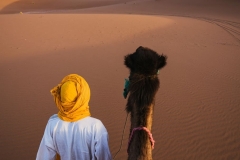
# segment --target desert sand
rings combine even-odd
[[[168,56],[168,65],[159,72],[160,88],[157,94],[154,111],[152,132],[156,143],[153,152],[153,160],[240,160],[240,31],[240,2],[236,0],[171,0],[127,0],[123,1],[117,0],[57,0],[4,0],[0,0],[0,49],[1,53],[0,64],[0,105],[2,110],[0,114],[0,159],[4,160],[17,159],[26,160],[35,159],[38,148],[47,122],[50,116],[58,112],[49,90],[61,81],[64,76],[71,73],[78,73],[87,80],[91,89],[91,95],[90,108],[92,116],[101,120],[109,132],[109,144],[113,157],[119,149],[126,114],[125,110],[126,100],[122,95],[124,79],[129,76],[129,72],[123,64],[123,59],[126,54],[133,53],[138,46],[148,47],[160,53]],[[115,159],[120,160],[127,158],[127,145],[130,125],[128,120],[124,136],[122,148]]]

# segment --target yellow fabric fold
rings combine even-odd
[[[64,102],[68,102],[70,103],[75,101],[77,97],[77,92],[75,83],[71,81],[68,81],[64,83],[61,87],[61,101]]]
[[[54,98],[56,105],[59,110],[58,115],[59,118],[65,121],[72,122],[79,120],[88,116],[90,116],[89,104],[90,98],[90,89],[88,84],[84,78],[76,74],[71,74],[65,77],[64,77],[60,84],[55,87],[50,91]]]

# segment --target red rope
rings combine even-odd
[[[127,152],[129,153],[129,148],[130,144],[133,134],[136,130],[143,130],[147,132],[149,137],[149,141],[150,139],[152,149],[154,149],[154,145],[155,141],[153,138],[152,134],[148,128],[144,127],[137,127],[132,130],[132,131],[129,139]]]

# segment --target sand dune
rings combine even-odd
[[[116,4],[123,3],[131,1],[132,0],[67,0],[69,1],[63,0],[50,0],[52,1],[46,0],[2,0],[0,3],[0,10],[1,8],[0,14],[3,13],[11,13],[28,12],[33,11],[31,12],[41,11],[41,12],[45,11],[64,10],[70,10],[77,9],[90,8],[102,6],[104,6]]]
[[[0,2],[1,13],[15,13],[13,14],[0,14],[0,46],[1,50],[0,67],[1,79],[0,94],[2,111],[0,117],[1,132],[0,155],[1,159],[34,159],[48,118],[58,111],[49,92],[68,73],[77,73],[83,76],[89,83],[92,93],[90,105],[92,116],[98,118],[103,121],[109,133],[111,151],[114,156],[119,148],[123,126],[126,117],[125,108],[126,101],[122,95],[124,78],[128,77],[129,72],[123,64],[123,57],[127,54],[133,52],[140,45],[149,47],[168,56],[168,64],[160,73],[161,86],[156,98],[153,121],[153,135],[156,142],[153,152],[153,159],[178,160],[186,159],[209,160],[240,159],[240,108],[240,71],[240,33],[239,4],[236,0],[226,1],[205,1],[176,0],[162,1],[144,0],[120,2],[121,1],[79,1],[73,0],[68,3],[61,1],[57,4],[52,0],[50,5],[45,1],[16,1],[5,0]],[[126,159],[127,155],[126,151],[129,131],[129,121],[126,127],[122,149],[116,159]],[[30,8],[30,2],[34,2],[35,8]]]

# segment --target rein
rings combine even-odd
[[[126,118],[123,131],[122,135],[121,144],[119,149],[113,158],[113,160],[114,160],[117,155],[120,151],[122,146],[124,134],[127,120],[128,118],[129,112],[126,117]]]

